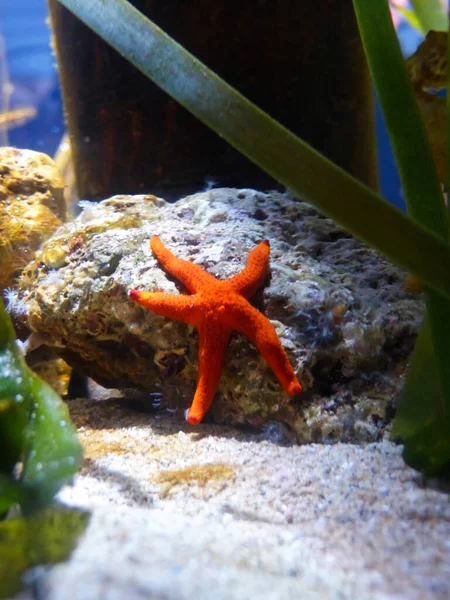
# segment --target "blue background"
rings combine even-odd
[[[0,34],[3,38],[6,46],[6,61],[10,80],[13,86],[10,109],[33,105],[38,111],[37,117],[24,126],[10,130],[8,137],[10,144],[18,147],[32,149],[54,155],[64,132],[64,125],[62,103],[54,57],[50,48],[50,32],[47,19],[48,15],[46,0],[0,0]],[[397,206],[404,208],[401,186],[380,109],[377,103],[376,112],[380,189],[383,196]],[[403,22],[399,27],[398,32],[405,56],[412,54],[420,41],[420,35]],[[2,65],[0,55],[0,73]]]

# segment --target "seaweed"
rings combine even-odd
[[[53,389],[27,367],[20,348],[16,343],[14,329],[2,301],[0,301],[0,505],[3,511],[18,502],[24,513],[29,513],[48,504],[61,486],[70,481],[82,460],[82,450],[71,421],[67,407]]]
[[[85,513],[56,507],[46,509],[61,486],[70,482],[82,459],[82,450],[66,406],[53,389],[27,367],[20,348],[16,342],[14,328],[2,302],[0,299],[0,520],[0,573],[0,597],[5,597],[18,590],[22,572],[27,568],[40,562],[51,562],[66,556],[73,544],[77,532],[84,528],[88,518]],[[17,513],[15,519],[7,518],[13,512]],[[50,550],[56,543],[55,552]],[[66,535],[70,531],[75,535]]]
[[[41,564],[53,564],[64,560],[73,549],[76,541],[88,524],[89,515],[86,511],[79,509],[71,509],[60,505],[46,508],[26,518],[12,518],[0,523],[0,598],[7,598],[19,591],[22,586],[22,576],[25,570]],[[32,584],[33,575],[29,575],[29,579]]]

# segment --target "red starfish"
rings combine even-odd
[[[129,292],[129,296],[150,310],[160,315],[189,323],[199,330],[199,379],[193,402],[187,413],[186,419],[189,423],[198,424],[211,405],[218,386],[223,366],[226,346],[232,330],[237,331],[252,340],[275,374],[283,387],[290,395],[299,394],[302,390],[274,328],[268,319],[247,301],[263,284],[269,271],[269,261],[270,245],[266,239],[250,252],[246,266],[242,272],[227,280],[218,280],[199,266],[189,261],[178,259],[163,243],[158,236],[153,236],[150,241],[150,247],[163,268],[182,282],[193,295],[179,295],[156,292],[152,293],[133,290]]]

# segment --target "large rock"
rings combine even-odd
[[[46,154],[3,146],[0,150],[0,290],[14,285],[14,281],[22,269],[32,258],[36,249],[61,225],[66,213],[63,194],[64,184],[62,177],[55,163]]]
[[[182,288],[167,276],[150,252],[148,238],[157,233],[177,256],[195,261],[219,278],[228,278],[243,269],[249,251],[264,238],[270,239],[272,276],[270,283],[252,301],[273,322],[294,368],[307,391],[293,403],[251,343],[237,334],[231,339],[219,391],[209,416],[220,422],[247,423],[258,426],[270,420],[284,423],[297,440],[378,440],[392,416],[392,399],[397,391],[422,314],[421,300],[405,291],[403,273],[308,205],[277,192],[266,194],[249,190],[217,189],[187,197],[172,205],[152,196],[116,196],[97,204],[84,203],[81,216],[56,231],[25,270],[20,283],[20,301],[27,305],[29,327],[69,363],[107,387],[139,388],[166,407],[187,407],[192,400],[197,380],[197,332],[187,325],[155,315],[128,299],[129,289],[160,290],[176,294]]]

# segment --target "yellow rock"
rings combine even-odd
[[[38,247],[65,221],[66,213],[63,194],[64,190],[64,182],[56,165],[47,155],[27,150],[4,147],[0,149],[0,290],[14,285],[14,281],[25,265],[29,263]]]

